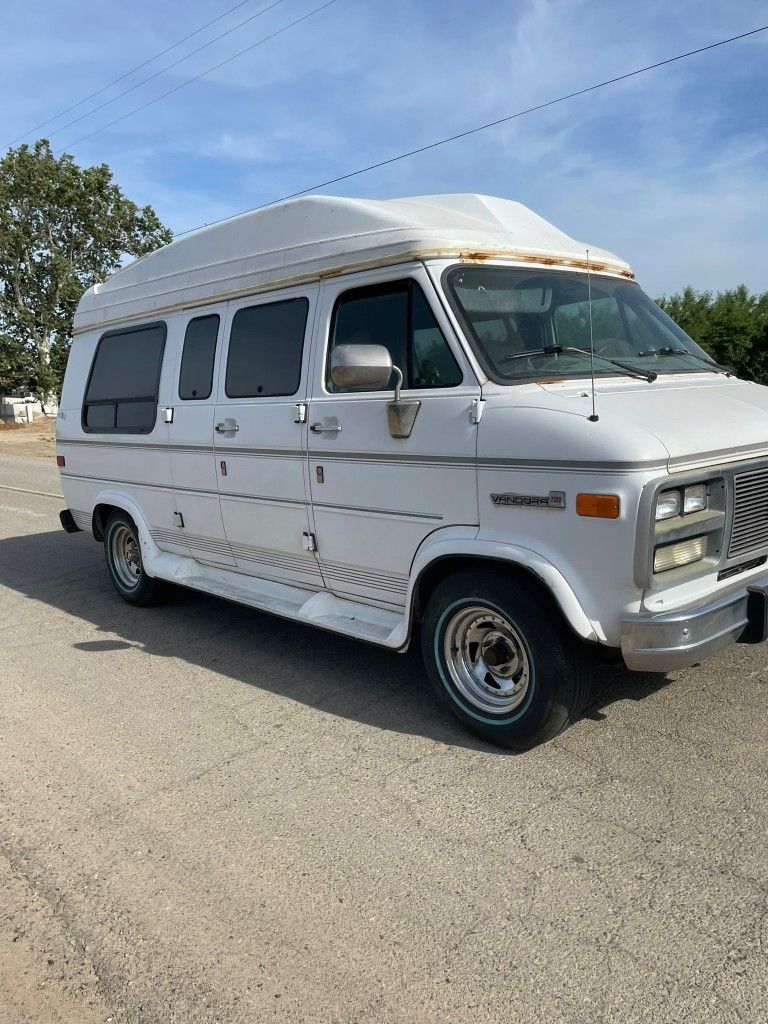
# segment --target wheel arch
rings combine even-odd
[[[102,491],[97,495],[92,512],[92,530],[94,538],[98,541],[103,542],[107,523],[112,512],[116,511],[126,513],[133,521],[138,532],[144,566],[148,575],[154,575],[151,569],[152,562],[160,553],[150,534],[149,528],[140,508],[134,499],[124,493],[113,491]]]
[[[94,539],[100,542],[104,541],[106,530],[106,525],[111,514],[116,511],[127,511],[123,508],[114,504],[101,502],[94,507],[92,515],[92,531]]]
[[[441,581],[456,572],[470,569],[487,568],[517,579],[536,589],[563,618],[574,633],[583,640],[597,642],[601,640],[593,622],[588,618],[570,585],[558,569],[535,551],[516,546],[466,537],[462,538],[445,538],[419,550],[413,564],[408,610],[410,628],[421,619],[430,596]]]

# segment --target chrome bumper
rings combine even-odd
[[[768,577],[740,590],[730,592],[713,601],[668,613],[626,616],[622,621],[621,647],[624,660],[629,670],[665,672],[690,666],[702,661],[737,641],[752,643],[763,642],[768,634]]]

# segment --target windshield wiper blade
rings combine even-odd
[[[727,376],[736,376],[734,368],[726,365],[720,364],[709,358],[700,356],[685,349],[678,349],[667,346],[658,349],[654,349],[644,352],[638,353],[639,357],[645,357],[657,355],[662,356],[683,355],[698,361],[711,368],[713,372],[723,373]]]
[[[588,356],[592,354],[589,350],[568,346],[552,345],[542,347],[538,349],[509,354],[503,358],[503,362],[535,355],[555,355],[563,353],[575,353]],[[655,381],[658,376],[654,371],[641,369],[620,361],[594,353],[594,357],[621,369],[628,375],[637,379],[643,379],[649,382]]]

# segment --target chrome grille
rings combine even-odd
[[[728,553],[729,558],[741,555],[759,548],[768,547],[768,468],[764,468],[736,474],[734,478],[734,503],[733,520]]]

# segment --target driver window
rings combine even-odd
[[[343,390],[330,380],[330,354],[338,344],[378,344],[388,348],[393,362],[403,372],[403,389],[444,388],[458,386],[462,380],[461,372],[420,286],[412,278],[401,281],[350,290],[338,296],[332,317],[326,374],[326,390],[336,393]],[[396,376],[393,372],[387,387],[394,390]]]

